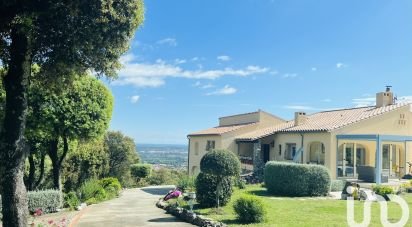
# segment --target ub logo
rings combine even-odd
[[[380,220],[381,224],[385,227],[394,227],[405,226],[409,219],[409,208],[407,203],[404,199],[399,196],[395,195],[390,195],[390,200],[398,204],[401,208],[402,212],[402,216],[400,220],[396,223],[392,223],[388,221],[388,209],[387,202],[384,197],[380,196],[381,195],[376,195],[377,201],[380,206]],[[347,222],[350,227],[366,227],[370,225],[371,219],[371,213],[372,201],[368,200],[364,201],[363,217],[363,221],[361,223],[357,223],[354,218],[354,197],[348,197],[347,202]]]

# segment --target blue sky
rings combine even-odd
[[[129,52],[121,58],[124,67],[119,73],[119,79],[109,85],[115,97],[115,103],[111,129],[120,130],[134,138],[137,143],[187,144],[186,135],[193,131],[216,126],[220,116],[256,111],[261,109],[287,119],[292,119],[294,111],[303,110],[310,113],[328,109],[372,105],[375,93],[384,90],[384,85],[392,85],[395,93],[399,98],[412,100],[412,0],[390,1],[386,0],[319,0],[315,1],[303,0],[206,0],[181,0],[177,1],[161,0],[145,0],[146,18],[143,27],[137,31]]]

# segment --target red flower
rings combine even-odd
[[[33,215],[36,216],[41,216],[43,212],[41,208],[37,209],[36,209]]]
[[[53,222],[53,220],[49,220],[48,223],[50,226]]]

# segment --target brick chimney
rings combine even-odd
[[[297,126],[301,125],[306,123],[307,119],[306,113],[304,112],[295,112],[295,118],[294,125]]]
[[[386,86],[386,88],[385,92],[380,92],[376,94],[376,107],[383,107],[387,106],[395,104],[394,103],[394,95],[392,91],[391,90],[391,86]]]

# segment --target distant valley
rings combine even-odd
[[[179,145],[157,144],[137,144],[136,147],[139,155],[143,162],[146,163],[152,164],[158,167],[164,166],[165,167],[179,169],[186,169],[188,160],[188,149],[187,145]]]

